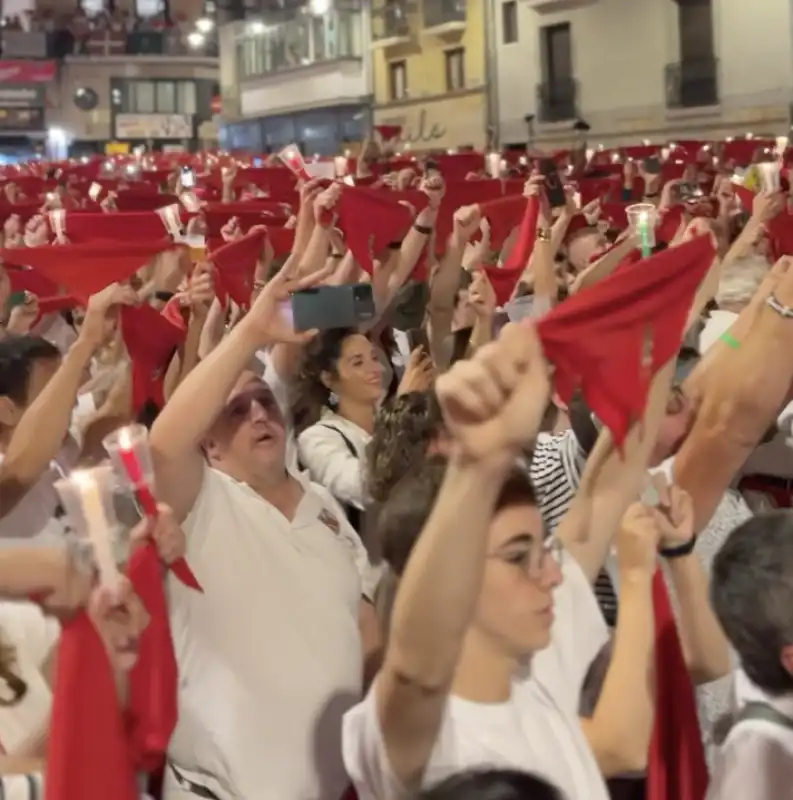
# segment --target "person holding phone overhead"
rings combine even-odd
[[[362,511],[367,503],[364,487],[365,453],[372,436],[377,412],[383,398],[383,366],[376,347],[368,337],[353,328],[324,331],[307,346],[293,389],[291,408],[291,417],[298,444],[299,462],[309,473],[312,480],[323,486],[344,506],[351,524],[360,532]],[[403,393],[413,387],[427,388],[432,380],[432,364],[425,352],[417,349],[412,354],[397,393]]]

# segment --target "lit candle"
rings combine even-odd
[[[648,212],[642,211],[637,216],[637,230],[639,234],[642,253],[643,258],[647,258],[651,255],[652,249],[650,230],[650,220]]]
[[[132,433],[129,428],[123,428],[118,431],[117,446],[118,456],[137,495],[139,501],[146,515],[150,517],[157,517],[157,507],[155,499],[143,473],[143,469],[135,451]]]
[[[86,526],[86,533],[93,546],[94,559],[97,565],[102,585],[114,590],[118,585],[120,576],[114,556],[110,530],[102,499],[101,487],[90,471],[76,471],[71,474],[70,479],[75,486],[79,494]]]

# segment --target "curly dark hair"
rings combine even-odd
[[[0,692],[0,707],[10,707],[20,703],[27,693],[28,687],[25,681],[17,674],[18,668],[16,647],[5,641],[0,641],[0,680],[6,684],[10,697],[6,697],[4,692]]]
[[[366,459],[367,491],[374,503],[382,503],[402,477],[422,464],[430,444],[443,429],[442,415],[434,391],[406,393],[385,404],[376,417],[373,435],[367,448]]]
[[[299,435],[302,431],[319,421],[323,408],[328,405],[331,390],[322,382],[322,374],[327,371],[335,376],[344,343],[351,336],[359,334],[358,329],[345,328],[324,331],[314,338],[304,349],[301,363],[291,387],[290,398],[291,418],[295,435]]]

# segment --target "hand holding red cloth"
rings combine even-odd
[[[115,673],[108,651],[139,636],[145,624],[145,614],[126,583],[121,591],[109,599],[104,589],[95,590],[91,603],[92,614],[81,610],[77,616],[63,625],[58,647],[57,664],[48,743],[47,765],[44,795],[46,800],[138,800],[137,778],[128,743],[125,719],[118,692]],[[96,626],[111,623],[113,639],[104,639]]]
[[[625,268],[601,281],[593,287],[566,300],[538,322],[538,332],[548,359],[555,367],[554,378],[555,388],[563,402],[568,402],[579,387],[589,407],[612,432],[617,446],[622,443],[632,423],[643,415],[651,379],[660,368],[677,354],[696,291],[713,263],[715,252],[712,237],[703,234],[680,246],[666,250]]]
[[[486,266],[485,269],[496,294],[497,304],[502,305],[508,302],[520,277],[524,270],[533,251],[540,209],[540,202],[538,196],[532,195],[527,200],[517,239],[503,267]]]
[[[136,593],[144,604],[150,616],[150,621],[140,640],[138,659],[129,676],[129,702],[127,716],[133,757],[136,769],[147,772],[155,771],[163,766],[166,750],[178,719],[178,670],[171,634],[164,585],[164,573],[156,545],[153,541],[148,541],[133,551],[128,567],[128,575]]]
[[[214,250],[209,257],[217,270],[217,291],[220,302],[226,305],[229,297],[240,307],[246,308],[250,305],[254,278],[257,263],[261,256],[268,234],[267,229],[263,226],[256,226],[242,237],[233,240]]]

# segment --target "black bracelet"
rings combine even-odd
[[[433,228],[428,226],[424,226],[417,224],[413,225],[414,230],[423,235],[430,236],[433,232]]]
[[[402,242],[396,240],[391,242],[388,245],[388,249],[393,250],[400,250],[402,246]]]
[[[166,303],[170,301],[174,296],[174,292],[162,291],[155,291],[153,297],[158,301]]]
[[[660,192],[655,192],[657,193],[646,193],[643,198],[650,199],[654,199],[659,197],[660,196]]]
[[[337,259],[338,260],[343,259],[345,254],[343,253],[332,253],[330,257],[333,259]]]
[[[666,559],[673,559],[683,557],[691,554],[694,550],[697,539],[696,533],[686,542],[677,546],[659,549],[659,554]]]

